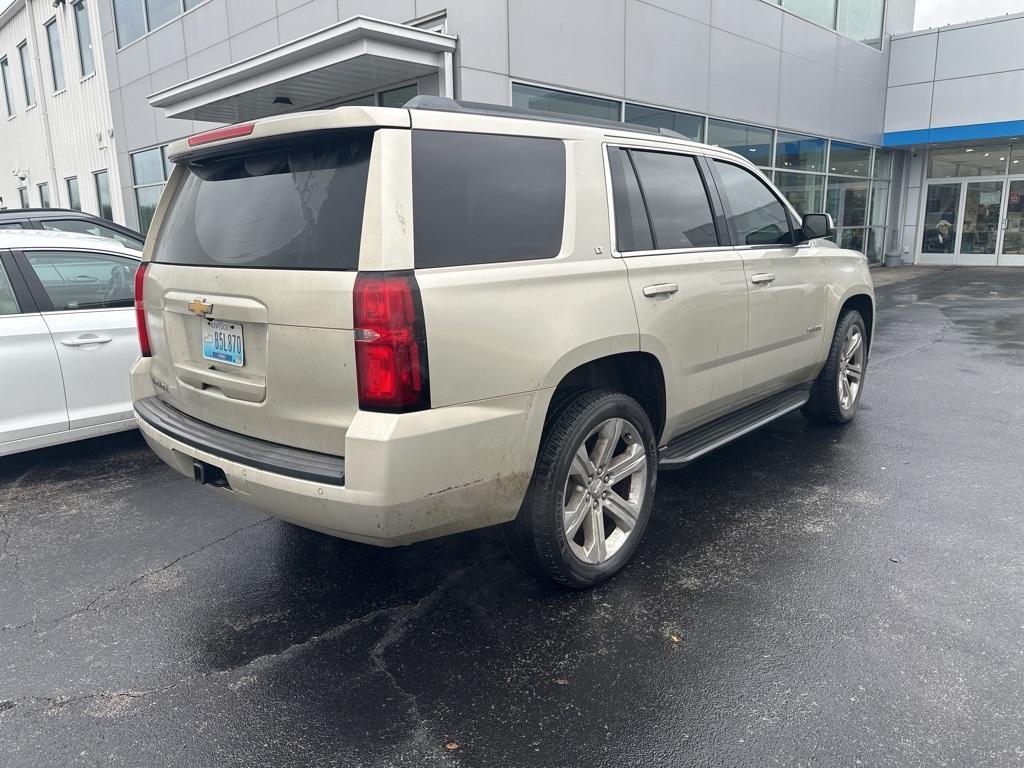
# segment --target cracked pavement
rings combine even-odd
[[[955,269],[917,274],[879,289],[880,320],[859,418],[845,430],[820,429],[792,415],[682,470],[661,475],[654,517],[634,562],[621,576],[592,592],[566,593],[527,576],[505,555],[498,533],[487,529],[391,551],[323,537],[254,513],[184,479],[157,461],[134,432],[0,459],[0,766],[336,766],[1024,765],[1024,437],[1024,271]]]

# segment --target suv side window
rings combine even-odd
[[[140,263],[132,259],[106,254],[86,252],[42,251],[25,251],[24,256],[55,311],[97,309],[133,306],[134,275]]]
[[[762,180],[748,170],[728,162],[715,159],[714,163],[717,173],[730,227],[738,245],[756,246],[791,245],[795,243],[787,210],[780,200]]]
[[[615,215],[617,250],[621,253],[650,250],[654,248],[651,226],[637,179],[627,150],[610,148],[609,157]]]
[[[23,223],[19,222],[0,222],[0,230],[5,229],[24,229]]]
[[[16,314],[20,313],[20,309],[16,298],[14,294],[13,287],[7,275],[3,264],[0,264],[0,316]]]
[[[659,152],[631,150],[630,154],[637,173],[654,232],[654,248],[660,250],[717,247],[719,242],[709,197],[695,159],[691,156]]]
[[[38,221],[42,228],[46,230],[82,233],[115,240],[129,248],[141,249],[143,244],[140,239],[131,237],[111,228],[95,222],[83,219],[47,219]]]
[[[415,268],[425,268],[549,259],[558,255],[562,246],[566,185],[566,152],[563,140],[501,135],[415,130],[412,136]]]

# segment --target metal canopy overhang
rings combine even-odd
[[[435,73],[440,75],[440,95],[451,95],[452,55],[456,47],[456,37],[399,24],[357,16],[258,55],[151,95],[148,102],[154,107],[163,108],[168,117],[231,123],[310,108]],[[280,99],[288,99],[292,103],[274,104]]]

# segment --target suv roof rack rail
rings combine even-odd
[[[689,140],[681,134],[671,129],[593,118],[577,118],[503,105],[489,104],[456,100],[445,97],[424,95],[417,95],[404,104],[402,108],[478,115],[570,124],[584,126],[647,133]]]

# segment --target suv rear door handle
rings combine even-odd
[[[775,281],[776,277],[774,273],[759,273],[751,276],[751,282],[754,284],[769,284]]]
[[[111,342],[112,338],[110,337],[88,334],[73,338],[64,338],[60,339],[61,344],[72,347],[103,344]]]
[[[646,297],[669,296],[679,291],[678,284],[666,283],[664,284],[657,284],[644,287],[642,291],[644,296]]]

